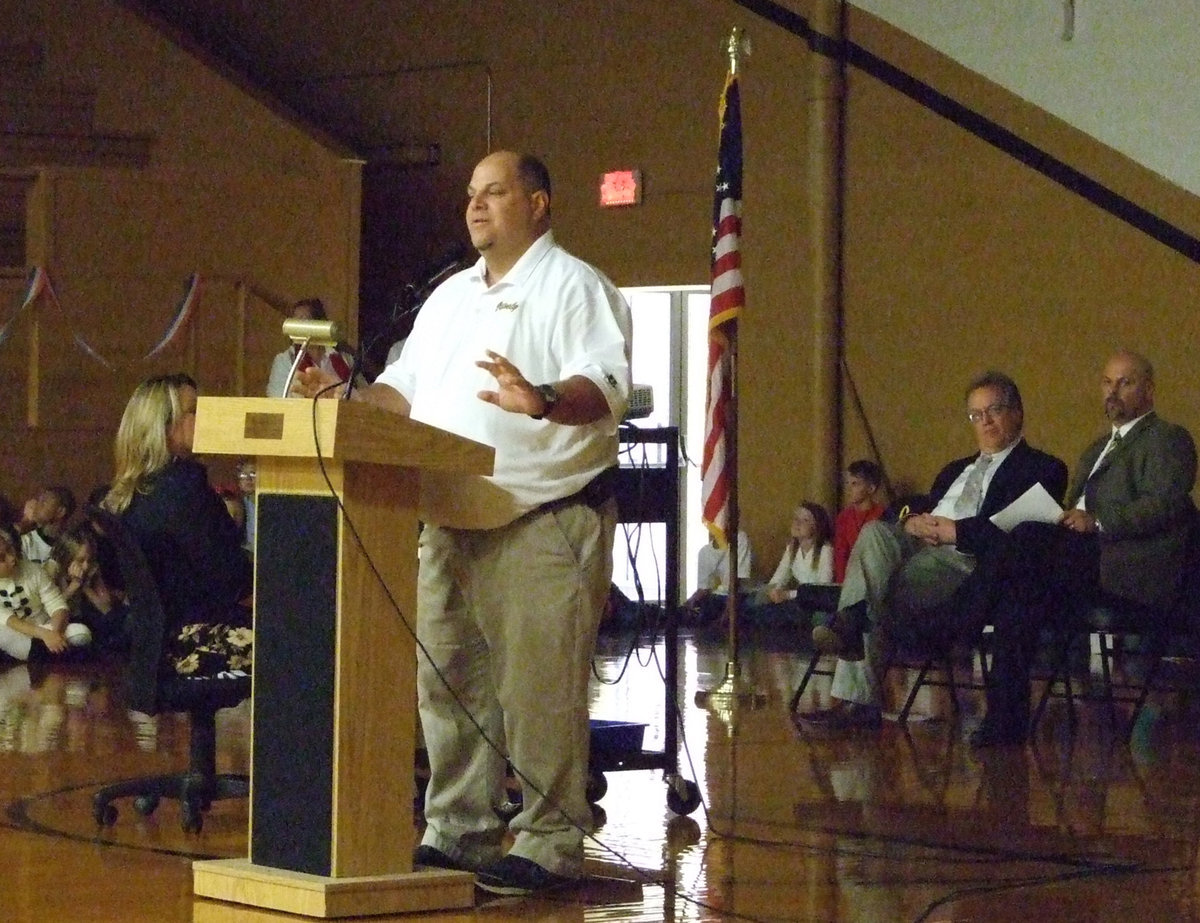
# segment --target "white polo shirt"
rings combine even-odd
[[[533,244],[503,278],[489,289],[484,279],[484,261],[449,278],[433,292],[422,308],[400,358],[376,379],[400,392],[410,402],[412,418],[489,445],[496,449],[494,475],[485,477],[426,472],[422,474],[421,517],[428,522],[460,528],[496,528],[539,505],[574,493],[617,460],[617,426],[625,412],[631,388],[630,359],[632,328],[629,308],[620,292],[603,274],[557,246],[549,231]],[[535,385],[581,375],[592,381],[606,397],[611,415],[591,424],[573,427],[511,413],[479,399],[478,392],[497,388],[491,374],[475,365],[489,349],[506,357]]]

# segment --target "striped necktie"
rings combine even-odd
[[[982,487],[985,475],[992,461],[992,456],[982,452],[968,475],[961,494],[955,503],[954,511],[956,518],[964,518],[975,516],[978,512],[982,503],[983,494]]]

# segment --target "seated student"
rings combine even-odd
[[[773,622],[803,623],[811,629],[811,608],[800,596],[800,586],[833,583],[833,527],[828,512],[819,504],[805,500],[795,508],[790,525],[790,538],[775,570],[765,587],[757,593],[748,613],[753,620],[764,623]]]
[[[70,488],[60,485],[44,487],[24,504],[21,520],[15,526],[21,536],[22,554],[26,560],[41,563],[46,561],[55,542],[63,532],[76,508],[76,499]]]
[[[720,620],[726,609],[729,591],[729,549],[719,549],[715,538],[710,536],[710,541],[700,549],[697,557],[698,565],[697,589],[685,603],[684,609],[697,623],[706,624]],[[738,581],[747,581],[751,579],[753,567],[753,557],[750,542],[746,533],[739,529],[737,535]]]
[[[19,661],[45,660],[91,644],[91,633],[86,626],[69,622],[69,610],[65,600],[40,563],[26,560],[21,557],[20,542],[14,526],[0,523],[0,650]]]
[[[298,372],[309,368],[318,367],[344,381],[349,378],[354,362],[352,355],[337,349],[328,349],[322,346],[309,345],[298,367]],[[277,398],[289,396],[284,393],[291,367],[296,358],[300,345],[293,343],[289,348],[277,354],[272,363],[265,396]],[[290,318],[304,320],[327,320],[327,312],[320,298],[310,298],[298,301],[292,306]],[[360,377],[356,377],[356,386],[363,384]]]
[[[67,603],[71,622],[83,624],[91,631],[95,647],[100,650],[120,651],[127,649],[128,641],[125,631],[125,620],[128,608],[120,592],[108,584],[99,563],[99,536],[90,522],[85,520],[68,529],[55,544],[44,567]]]
[[[862,459],[849,463],[845,473],[846,505],[838,514],[834,522],[834,561],[833,581],[840,584],[844,579],[851,551],[860,531],[866,523],[877,520],[884,514],[885,506],[878,501],[883,478],[881,467],[872,461]]]

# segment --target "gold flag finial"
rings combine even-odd
[[[726,49],[729,59],[729,72],[734,75],[738,73],[740,61],[743,55],[749,55],[750,51],[749,39],[740,27],[734,26],[731,31],[726,44]]]
[[[730,36],[725,43],[725,53],[730,55],[730,73],[738,73],[738,63],[742,57],[742,27],[735,25],[730,31]]]

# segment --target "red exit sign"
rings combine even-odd
[[[642,183],[640,170],[633,169],[607,172],[601,176],[599,191],[600,207],[626,206],[640,204],[642,199]]]

